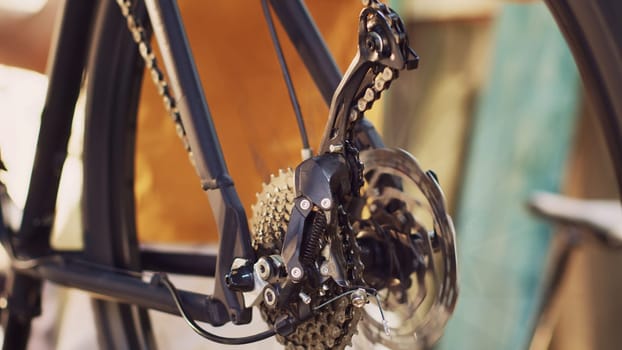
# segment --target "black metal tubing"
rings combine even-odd
[[[224,303],[228,310],[231,321],[236,324],[251,322],[251,309],[245,308],[241,293],[236,293],[228,289],[224,284],[225,274],[229,272],[234,258],[254,259],[255,255],[250,243],[250,234],[245,212],[226,167],[221,148],[191,53],[177,4],[172,0],[147,0],[146,4],[152,25],[170,81],[171,88],[176,101],[192,152],[195,168],[207,193],[215,217],[220,238],[220,244],[216,269],[216,279],[214,297]]]
[[[148,271],[161,272],[183,275],[209,277],[215,277],[216,264],[218,256],[213,254],[204,254],[188,252],[172,252],[161,250],[145,249],[140,251],[140,262],[142,270]],[[83,251],[75,250],[53,250],[52,255],[61,257],[68,260],[88,260]]]
[[[16,254],[23,257],[38,256],[50,250],[49,240],[52,226],[61,171],[65,160],[75,104],[79,92],[87,51],[93,14],[97,1],[67,0],[64,4],[55,32],[48,67],[49,84],[42,114],[37,146],[29,187],[28,195],[23,214],[20,231],[13,242]],[[40,313],[41,281],[11,270],[8,287],[9,311],[3,314],[2,322],[5,327],[5,336],[2,349],[24,349],[27,345],[32,318]]]
[[[26,349],[30,333],[32,319],[41,314],[41,281],[33,277],[18,273],[13,272],[8,275],[7,286],[9,292],[7,298],[9,306],[8,310],[2,313],[2,323],[4,330],[4,337],[2,347],[3,350],[13,350]]]
[[[47,258],[38,263],[36,267],[21,271],[33,278],[45,279],[61,285],[86,291],[104,299],[135,305],[172,314],[180,315],[170,293],[163,285],[158,285],[143,281],[140,278],[114,271],[108,267],[69,259],[55,258]],[[179,293],[183,303],[192,318],[198,321],[205,322],[215,325],[223,325],[222,319],[228,319],[226,311],[219,302],[214,301],[210,296],[192,292],[180,290]]]
[[[177,274],[212,277],[215,276],[217,257],[216,255],[212,255],[189,253],[176,253],[155,251],[143,250],[140,255],[141,259],[141,267],[145,270],[164,272]]]
[[[79,93],[87,52],[94,10],[97,1],[69,0],[65,4],[60,24],[55,33],[55,40],[48,64],[49,83],[42,116],[36,151],[27,198],[20,230],[16,244],[20,254],[36,256],[46,253],[49,249],[49,239],[54,215],[59,182],[62,169],[67,153],[67,145],[71,128],[75,103]]]
[[[334,93],[341,79],[342,75],[320,34],[304,3],[300,0],[270,0],[271,5],[275,13],[286,32],[290,40],[294,45],[320,92],[327,105],[330,105]]]

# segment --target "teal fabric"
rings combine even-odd
[[[546,7],[540,3],[526,5],[512,4],[504,5],[497,22],[493,65],[488,85],[481,97],[475,118],[462,191],[456,221],[461,292],[456,311],[441,342],[441,349],[525,349],[538,302],[539,288],[546,259],[550,228],[529,215],[524,204],[534,190],[555,191],[559,189],[577,110],[579,80],[573,60],[558,29]]]

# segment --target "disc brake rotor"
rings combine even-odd
[[[364,204],[360,209],[354,227],[359,230],[357,240],[364,236],[375,236],[380,239],[387,234],[402,240],[406,239],[413,253],[406,256],[418,259],[411,264],[418,267],[404,279],[394,278],[386,282],[378,292],[390,330],[390,335],[386,334],[376,305],[366,305],[359,329],[368,341],[394,349],[409,349],[426,347],[438,340],[448,319],[453,311],[458,293],[454,228],[451,219],[446,212],[444,197],[433,172],[424,172],[413,157],[405,151],[390,149],[375,149],[361,152],[360,158],[364,165],[365,185],[363,189]],[[406,262],[397,260],[398,268]]]

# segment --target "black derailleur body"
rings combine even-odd
[[[270,272],[261,278],[268,284],[265,288],[269,291],[263,295],[264,301],[272,307],[289,310],[298,322],[302,322],[312,314],[311,306],[306,301],[306,296],[315,297],[322,284],[327,280],[327,273],[320,273],[320,264],[323,258],[320,253],[330,235],[334,240],[340,227],[347,225],[347,215],[342,203],[348,203],[359,194],[359,190],[363,183],[362,172],[363,166],[358,157],[358,151],[346,141],[346,146],[338,152],[330,152],[307,159],[296,168],[294,178],[295,198],[280,255],[259,257],[259,271],[257,271],[254,262],[244,261],[234,265],[226,278],[227,286],[234,291],[249,292],[256,288],[256,274],[261,275],[264,270]],[[345,262],[336,261],[337,267],[330,271],[335,284],[347,286],[346,277],[339,274]],[[291,324],[292,320],[282,319],[283,325]]]
[[[361,205],[360,190],[363,185],[363,166],[358,157],[359,150],[353,145],[366,148],[368,142],[359,142],[361,129],[355,126],[365,122],[362,116],[398,76],[398,71],[417,68],[419,58],[409,45],[403,23],[397,13],[377,0],[362,1],[365,6],[359,17],[358,52],[334,94],[329,113],[329,120],[319,150],[319,155],[306,160],[297,166],[294,175],[295,198],[279,256],[260,257],[257,263],[247,262],[233,266],[226,279],[229,288],[241,292],[250,292],[257,289],[257,266],[262,259],[267,259],[276,267],[264,288],[263,300],[273,307],[289,310],[290,316],[284,315],[275,324],[278,333],[285,335],[314,313],[309,297],[315,298],[318,289],[329,284],[352,289],[351,278],[346,272],[346,262],[333,257],[344,257],[344,252],[339,244],[330,244],[332,260],[330,271],[322,271],[326,266],[322,262],[326,257],[320,251],[332,240],[338,243],[339,235],[352,232],[348,217],[353,207]],[[364,247],[361,257],[363,261],[378,263],[381,253],[390,249],[377,241],[368,241],[370,247]],[[377,145],[382,143],[375,140],[367,140]]]
[[[303,161],[296,169],[294,178],[296,195],[287,231],[284,239],[281,253],[288,273],[288,280],[295,285],[305,281],[315,288],[320,285],[320,270],[316,260],[320,254],[320,250],[330,235],[334,235],[342,224],[345,214],[343,203],[347,203],[354,197],[358,196],[359,189],[362,184],[362,165],[358,159],[357,150],[346,143],[346,151],[340,152],[326,153]],[[341,283],[344,281],[339,279],[335,282]]]

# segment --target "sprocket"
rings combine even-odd
[[[257,194],[257,202],[252,207],[252,215],[250,223],[253,247],[259,257],[274,254],[280,254],[283,238],[286,234],[291,211],[294,204],[294,176],[292,171],[289,169],[271,177],[269,184],[264,184],[261,192]],[[351,338],[356,331],[358,322],[362,315],[362,310],[352,305],[349,298],[343,297],[313,312],[311,318],[301,323],[294,332],[285,337],[277,334],[277,340],[288,349],[342,349],[351,344]],[[358,248],[353,231],[349,225],[345,225],[334,234],[342,236],[340,240],[333,239],[334,243],[349,245],[340,250],[349,255],[343,259],[349,262],[351,271],[356,271],[348,280],[353,284],[360,283],[362,272]],[[315,292],[309,294],[312,300],[311,306],[315,307],[345,292],[347,287],[341,286],[329,279],[322,284],[319,288],[306,285],[305,290]],[[287,308],[269,307],[262,301],[259,306],[263,319],[272,326],[277,319],[288,312]]]

